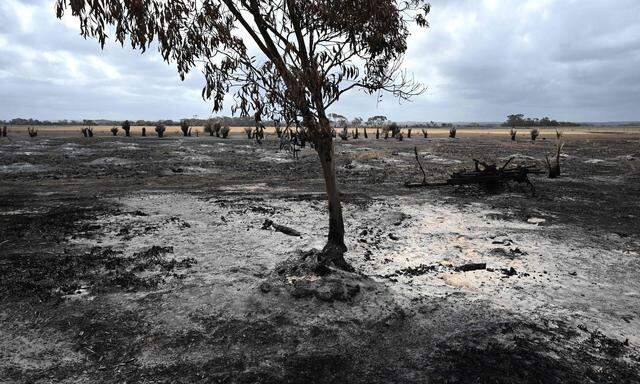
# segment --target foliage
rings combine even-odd
[[[377,127],[384,126],[387,122],[388,121],[387,117],[382,115],[377,115],[379,116],[375,116],[369,117],[366,124],[369,126],[373,126]]]
[[[580,126],[580,124],[572,122],[560,122],[551,119],[547,117],[540,118],[527,118],[522,114],[512,114],[507,117],[507,121],[502,126],[509,126],[513,128],[520,127],[537,127],[560,126]]]
[[[202,92],[203,98],[212,99],[214,111],[221,111],[226,94],[237,84],[232,110],[246,117],[252,110],[267,116],[281,116],[287,121],[303,119],[313,135],[329,134],[329,128],[319,126],[326,117],[326,110],[346,92],[357,88],[369,93],[388,91],[400,98],[408,98],[424,90],[400,70],[401,59],[407,48],[410,21],[424,27],[428,26],[426,19],[431,7],[422,0],[410,0],[399,3],[394,0],[363,1],[285,0],[262,2],[255,0],[156,0],[136,1],[107,0],[103,2],[57,0],[57,17],[68,11],[80,20],[82,37],[97,39],[103,47],[113,30],[115,40],[144,52],[156,41],[163,59],[176,65],[181,78],[194,69],[202,68],[206,82]],[[249,51],[244,34],[248,34],[265,59],[259,62]]]
[[[346,250],[344,243],[344,225],[339,191],[336,184],[332,129],[326,112],[346,93],[357,88],[371,95],[385,91],[400,99],[407,99],[422,92],[424,88],[401,70],[402,57],[406,52],[411,23],[425,28],[430,7],[424,0],[378,0],[374,1],[334,0],[276,0],[270,1],[248,0],[56,0],[58,18],[68,11],[80,20],[80,32],[83,37],[97,39],[103,47],[112,33],[115,40],[144,52],[155,42],[164,60],[175,64],[182,79],[193,69],[202,69],[205,81],[201,97],[212,101],[214,112],[222,110],[226,94],[233,92],[231,112],[246,116],[253,114],[256,122],[264,117],[283,120],[286,126],[304,126],[308,139],[315,145],[322,166],[330,216],[328,241],[318,263],[332,263],[341,268],[349,269],[342,256]],[[249,49],[249,39],[261,53],[256,57]],[[229,129],[226,124],[221,134],[227,138]]]

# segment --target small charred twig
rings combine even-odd
[[[110,130],[113,136],[117,136],[118,134],[118,128],[116,127],[112,127],[111,130]]]
[[[37,128],[32,127],[28,127],[28,133],[31,138],[37,137],[38,133],[38,132]]]
[[[428,130],[423,128],[422,130],[421,130],[424,137],[426,140],[428,137]]]
[[[418,146],[414,147],[414,151],[416,159],[416,160],[423,175],[423,177],[422,184],[425,185],[427,184],[426,178],[427,179],[425,170],[424,169],[419,158],[419,155],[417,147]]]
[[[450,127],[449,137],[452,138],[456,138],[457,132],[457,127],[452,127],[451,129]]]

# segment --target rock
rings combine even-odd
[[[392,240],[395,241],[398,241],[400,239],[397,235],[391,233],[387,236]]]

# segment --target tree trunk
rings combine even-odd
[[[344,237],[345,233],[340,196],[336,181],[334,146],[331,135],[322,135],[319,139],[316,147],[320,160],[323,172],[328,203],[329,213],[329,230],[328,239],[326,244],[319,259],[320,264],[325,265],[332,264],[344,270],[354,270],[344,259],[344,254],[347,250],[344,241]]]

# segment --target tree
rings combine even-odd
[[[112,30],[116,41],[144,52],[155,42],[164,60],[175,64],[182,79],[193,69],[202,69],[206,83],[202,91],[203,98],[212,100],[214,111],[220,111],[226,94],[234,90],[232,111],[248,117],[253,110],[271,118],[280,117],[287,123],[300,122],[318,154],[323,172],[329,211],[329,231],[327,243],[319,257],[319,264],[333,264],[342,268],[350,268],[344,259],[344,228],[339,190],[336,181],[334,144],[327,112],[348,90],[359,89],[371,94],[386,91],[401,99],[407,99],[425,90],[401,70],[402,57],[406,51],[410,24],[415,22],[421,27],[426,27],[430,6],[422,0],[272,0],[105,0],[99,1],[57,0],[57,16],[61,18],[68,9],[80,22],[80,29],[82,37],[98,39],[103,48]],[[259,57],[252,56],[245,39],[247,35],[261,53]]]
[[[369,117],[366,124],[369,126],[373,126],[378,127],[382,126],[386,124],[388,120],[386,116],[378,115],[380,116],[375,116]]]
[[[347,125],[349,124],[349,122],[348,118],[342,115],[334,113],[329,113],[327,116],[332,127],[333,128],[342,128]]]
[[[508,116],[506,124],[506,125],[515,128],[519,126],[524,126],[525,124],[524,119],[524,115],[522,114],[513,114]]]

